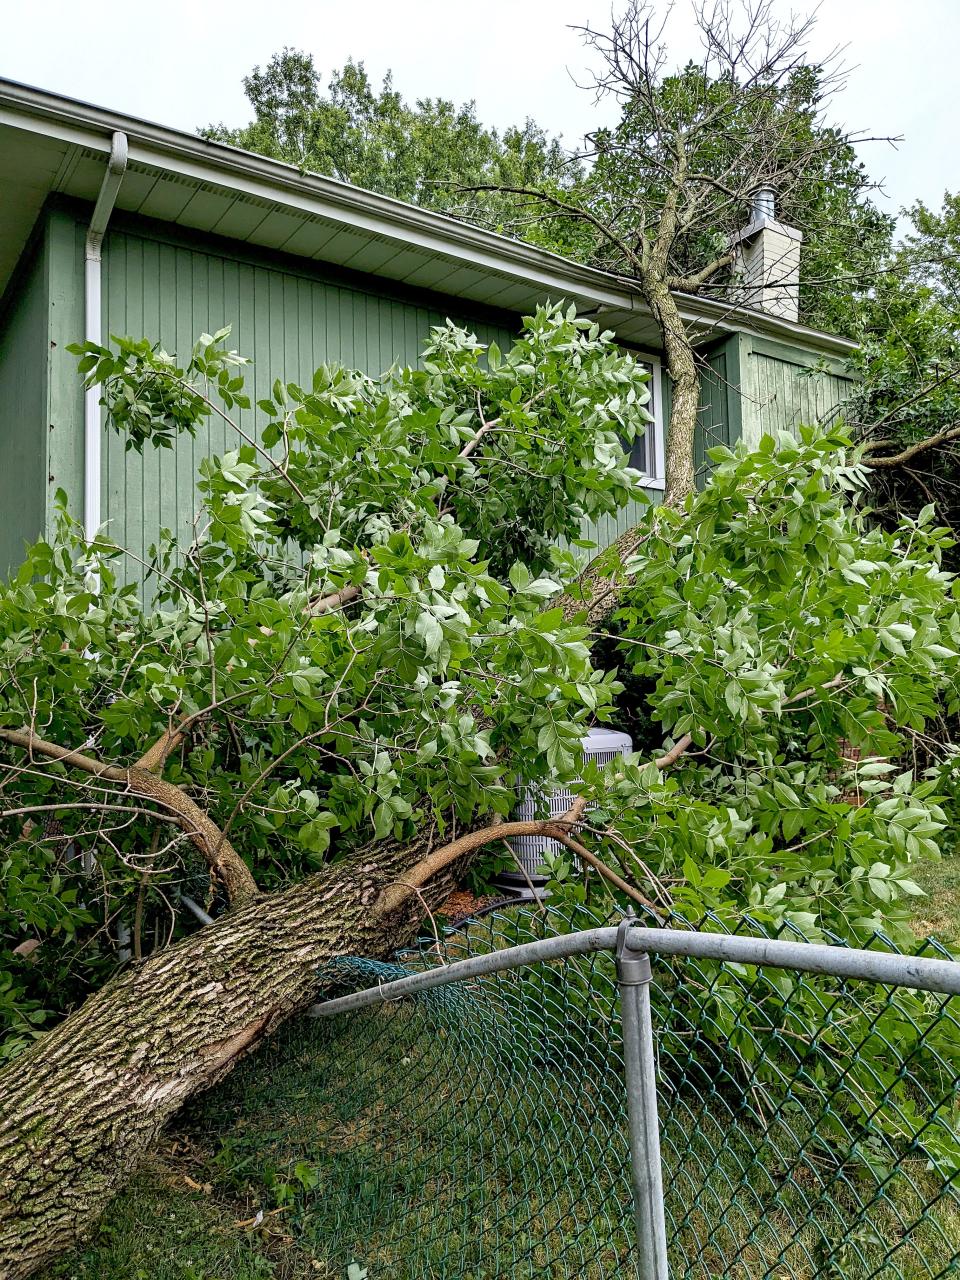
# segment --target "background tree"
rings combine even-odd
[[[693,5],[705,52],[700,61],[670,72],[666,38],[669,15],[659,20],[654,5],[633,0],[606,32],[584,27],[582,36],[601,62],[592,84],[597,97],[615,97],[622,113],[615,127],[591,132],[580,158],[589,167],[583,179],[564,195],[530,186],[509,193],[580,225],[579,254],[635,283],[661,328],[673,395],[667,443],[665,502],[679,504],[693,488],[693,441],[700,395],[695,344],[682,319],[676,293],[698,293],[735,302],[741,293],[732,238],[747,222],[752,194],[762,187],[776,191],[780,217],[800,228],[805,236],[804,319],[841,328],[849,325],[857,299],[870,285],[878,254],[889,244],[891,223],[865,198],[872,185],[855,152],[855,136],[826,122],[826,104],[844,79],[833,58],[811,66],[805,55],[814,19],[783,24],[774,17],[772,0],[721,0]]]
[[[883,520],[897,520],[902,512],[914,514],[933,501],[943,521],[960,531],[960,466],[957,453],[960,425],[960,199],[947,193],[939,215],[918,202],[909,212],[909,229],[887,258],[872,290],[859,306],[857,335],[862,347],[852,363],[858,382],[842,413],[864,445],[872,469],[874,498]]]
[[[204,134],[518,236],[634,281],[661,326],[674,393],[668,442],[666,500],[681,503],[693,484],[693,436],[699,399],[698,359],[673,295],[678,290],[733,301],[738,297],[730,240],[747,222],[751,194],[762,185],[776,189],[779,216],[804,232],[800,300],[802,320],[835,332],[850,333],[889,247],[893,224],[868,198],[874,187],[856,153],[858,137],[826,120],[828,102],[844,81],[834,57],[812,64],[805,54],[814,20],[779,24],[771,0],[731,0],[694,6],[705,50],[700,61],[669,70],[668,23],[652,5],[633,0],[606,32],[584,27],[583,37],[600,64],[591,87],[598,98],[615,98],[621,117],[614,127],[588,130],[584,146],[568,154],[532,120],[499,134],[479,124],[474,107],[426,98],[409,105],[388,78],[377,92],[360,62],[332,74],[326,95],[311,55],[287,49],[243,80],[256,117],[244,128],[209,127]]]
[[[615,126],[589,132],[581,159],[590,168],[576,195],[635,252],[663,255],[676,288],[736,300],[739,286],[729,254],[730,242],[748,219],[751,193],[764,185],[775,188],[778,219],[804,232],[799,315],[804,323],[838,333],[849,333],[857,317],[857,305],[871,287],[877,265],[889,247],[893,220],[881,214],[869,197],[876,188],[855,150],[859,137],[827,121],[827,109],[846,79],[835,54],[813,64],[806,55],[815,20],[780,25],[767,2],[729,0],[693,5],[704,48],[703,58],[669,71],[668,14],[659,20],[654,5],[631,4],[609,33],[583,28],[584,41],[599,55],[603,68],[594,78],[594,93],[616,99],[622,117]],[[610,236],[594,228],[593,260],[610,270],[636,275],[634,259]]]
[[[441,98],[420,98],[411,104],[395,89],[390,72],[377,90],[361,62],[350,61],[331,74],[326,94],[312,55],[286,47],[263,68],[258,66],[242,81],[255,118],[247,125],[233,130],[221,123],[201,129],[202,136],[260,153],[389,196],[437,210],[449,211],[457,188],[480,183],[493,187],[534,184],[561,193],[581,176],[580,163],[531,119],[500,132],[481,124],[473,102],[457,105]],[[512,217],[513,201],[491,189],[459,203],[461,216],[504,230]],[[549,218],[547,225],[527,227],[528,238],[563,252],[568,247],[564,225]]]

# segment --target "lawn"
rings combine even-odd
[[[181,1139],[165,1143],[149,1160],[126,1192],[114,1202],[89,1244],[44,1273],[44,1280],[302,1280],[324,1274],[311,1267],[310,1259],[279,1231],[242,1226],[242,1207],[192,1179],[190,1171],[201,1172],[202,1163],[188,1153]]]
[[[184,1115],[160,1153],[112,1208],[91,1244],[49,1273],[45,1280],[297,1280],[301,1277],[478,1280],[576,1276],[588,1280],[629,1274],[630,1204],[617,1040],[590,1032],[571,1038],[585,988],[544,967],[533,985],[502,979],[496,1000],[447,988],[416,1010],[402,1005],[327,1022],[299,1020]],[[704,1280],[733,1275],[740,1280],[919,1280],[943,1274],[960,1242],[960,1199],[913,1157],[888,1170],[840,1165],[829,1157],[820,1111],[795,1107],[760,1133],[751,1101],[702,1082],[664,1089],[660,1106],[673,1276]],[[947,914],[948,894],[955,894],[960,917],[960,864],[943,862],[923,871],[932,895],[919,912],[941,921],[940,935],[955,941],[960,925]],[[594,979],[610,975],[606,956],[584,961]]]
[[[914,916],[914,928],[920,937],[934,936],[956,952],[960,952],[960,852],[937,861],[930,860],[917,865],[914,877],[928,896],[916,900]]]

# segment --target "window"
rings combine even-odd
[[[646,427],[643,437],[633,444],[630,454],[630,465],[643,473],[648,479],[650,488],[662,488],[664,479],[664,431],[661,365],[659,358],[642,356],[640,359],[651,375],[647,384],[651,397],[646,407],[653,419]]]

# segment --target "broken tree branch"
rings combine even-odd
[[[20,730],[2,728],[0,739],[23,749],[31,755],[40,755],[123,787],[132,795],[153,801],[162,807],[185,833],[220,880],[232,906],[236,906],[255,896],[258,891],[253,875],[240,856],[209,816],[178,786],[139,766],[125,767],[107,764],[77,749],[66,748],[40,738],[28,729]]]
[[[412,892],[416,892],[439,872],[447,868],[467,854],[498,840],[523,836],[543,836],[557,841],[569,849],[638,904],[651,909],[654,905],[580,842],[571,834],[582,816],[587,804],[585,797],[577,797],[565,815],[557,819],[508,822],[499,821],[485,828],[469,832],[430,854],[409,870],[404,876],[388,885],[375,905],[374,913],[378,918],[387,915],[404,904]]]
[[[875,458],[870,456],[864,460],[864,465],[871,469],[892,468],[908,463],[916,457],[937,447],[960,437],[960,425],[954,425],[933,435],[913,443],[894,454]],[[892,447],[900,442],[890,439],[867,442],[863,447],[863,453],[867,454],[879,449]]]

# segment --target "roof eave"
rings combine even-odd
[[[114,131],[128,136],[131,160],[269,200],[282,194],[287,205],[451,258],[527,282],[548,296],[586,303],[603,311],[650,313],[632,281],[456,219],[330,178],[302,171],[290,164],[13,82],[0,79],[0,122],[50,133],[65,141],[108,153]],[[842,360],[857,350],[857,343],[752,309],[734,307],[698,296],[679,294],[681,316],[704,334],[744,331],[803,345]]]

